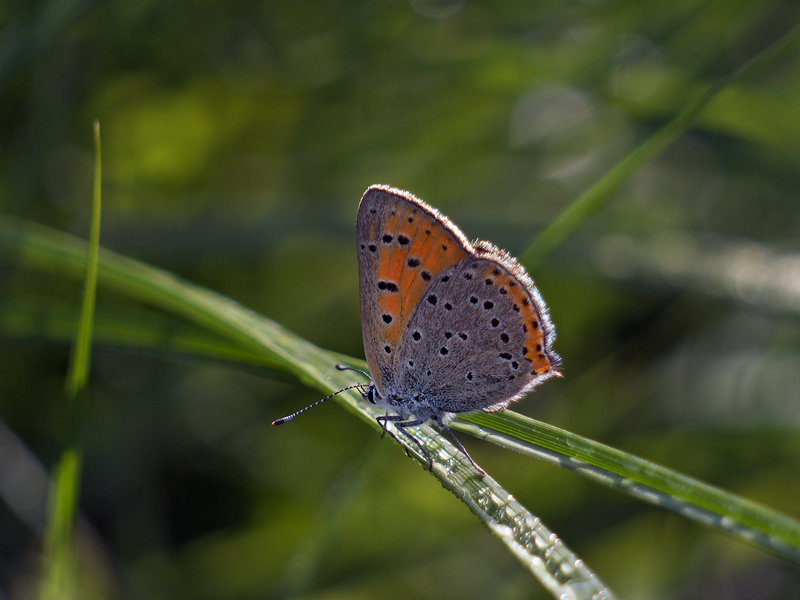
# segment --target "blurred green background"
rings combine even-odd
[[[360,358],[362,351],[354,231],[357,202],[368,185],[381,182],[409,190],[440,209],[466,232],[519,254],[570,202],[710,85],[774,42],[800,20],[798,4],[772,1],[542,2],[454,0],[168,1],[10,0],[0,5],[0,204],[2,211],[87,237],[92,175],[91,122],[101,120],[104,187],[102,245],[212,288],[274,319],[320,346]],[[514,408],[528,415],[672,467],[800,518],[800,52],[794,51],[718,94],[686,135],[643,170],[544,263],[531,270],[556,326],[565,379],[548,382]],[[83,598],[269,598],[541,598],[547,594],[465,507],[396,447],[331,402],[276,430],[269,422],[318,399],[319,393],[263,373],[165,353],[97,347],[86,419],[79,543]],[[568,473],[470,438],[464,440],[475,460],[564,539],[623,598],[800,598],[800,568]],[[0,308],[3,312],[0,380],[0,600],[33,597],[41,545],[45,477],[61,450],[68,343],[46,335],[16,335],[6,317],[20,308],[50,314],[78,309],[79,287],[74,282],[21,268],[7,252],[0,257]],[[101,290],[97,315],[120,322],[157,316]]]

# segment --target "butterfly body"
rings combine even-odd
[[[363,336],[366,356],[372,380],[364,397],[388,412],[378,419],[384,428],[392,421],[402,434],[418,444],[405,428],[432,421],[445,428],[455,414],[478,410],[499,411],[547,378],[558,374],[559,357],[550,349],[555,335],[545,305],[531,280],[514,258],[486,242],[469,243],[461,231],[439,212],[407,192],[384,186],[371,186],[364,194],[357,213],[357,240]]]

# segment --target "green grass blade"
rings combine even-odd
[[[795,562],[800,562],[800,524],[780,513],[650,462],[507,410],[498,415],[481,413],[459,418],[452,424],[453,428],[508,448],[555,464],[648,502],[668,509],[745,541],[761,546]],[[191,328],[178,329],[167,316],[138,310],[134,314],[98,313],[95,318],[93,343],[224,362],[237,367],[250,366],[278,377],[283,373],[268,356],[243,350],[227,341]],[[38,338],[66,342],[75,325],[75,316],[61,305],[35,306],[25,305],[0,307],[0,332],[5,337]],[[365,364],[345,356],[335,356],[331,360],[365,368]]]
[[[79,394],[86,386],[91,360],[91,344],[97,285],[101,208],[101,193],[102,171],[99,122],[95,121],[94,126],[94,136],[96,157],[95,162],[91,224],[82,301],[76,341],[71,359],[67,384],[67,397],[70,402],[76,402]]]
[[[76,446],[71,446],[63,451],[54,469],[48,500],[48,511],[45,538],[42,579],[40,583],[39,600],[55,600],[75,598],[76,567],[73,549],[73,527],[77,508],[81,463],[80,449]]]
[[[99,257],[99,283],[109,289],[174,313],[240,344],[245,351],[267,355],[280,368],[298,377],[302,381],[324,392],[364,382],[360,375],[335,370],[340,358],[300,338],[280,325],[245,308],[231,300],[204,288],[181,280],[170,274],[108,251],[101,251]],[[431,427],[423,425],[414,434],[433,460],[432,472],[442,484],[464,502],[476,516],[506,544],[509,549],[555,597],[582,598],[613,598],[613,594],[592,571],[531,513],[490,477],[482,475],[449,441]],[[14,219],[2,218],[0,222],[0,246],[12,247],[22,264],[62,274],[78,275],[81,259],[86,253],[85,242],[48,228]],[[374,428],[380,430],[375,419],[383,413],[363,400],[357,392],[349,391],[335,398],[349,410],[358,415]],[[408,452],[427,467],[428,460],[420,449],[411,447]]]
[[[553,460],[563,466],[584,463],[599,470],[593,476],[591,469],[574,469],[611,485],[615,476],[619,478],[622,491],[731,534],[795,562],[800,548],[800,524],[781,514],[672,471],[574,435],[506,411],[498,414],[476,414],[454,422],[453,426],[521,451],[530,443],[570,458],[566,461]],[[244,352],[268,356],[274,367],[300,376],[303,381],[324,392],[360,382],[354,376],[331,368],[342,358],[328,353],[289,332],[277,324],[207,290],[179,280],[171,275],[103,250],[100,261],[100,282],[133,297],[176,312],[221,334],[236,330],[235,341],[247,343]],[[0,222],[0,244],[15,246],[23,261],[29,265],[64,272],[71,264],[77,264],[83,248],[82,243],[64,234],[36,225],[3,218]],[[432,456],[454,461],[455,453],[450,444],[430,428],[420,428],[419,439]],[[358,414],[374,427],[377,413],[363,403],[357,394],[351,393],[337,397],[349,410]],[[480,477],[466,465],[458,469],[461,482]],[[665,494],[682,500],[685,504],[662,502]],[[482,430],[469,429],[468,421],[481,423]],[[459,484],[459,497],[466,498],[464,485]],[[446,467],[439,476],[457,472]],[[542,453],[534,449],[527,452],[542,458]],[[660,494],[643,493],[646,486]],[[364,365],[359,361],[349,360],[349,364]],[[613,476],[597,475],[604,470]],[[702,512],[693,512],[687,507],[695,507]],[[494,436],[485,428],[493,429],[498,435]],[[631,481],[644,487],[630,486]],[[192,306],[181,306],[185,303],[196,303]],[[706,518],[712,512],[715,519]]]
[[[101,160],[99,122],[94,123],[95,162],[90,239],[86,255],[84,287],[78,328],[71,357],[66,386],[66,399],[68,404],[66,430],[66,446],[55,468],[48,500],[48,514],[45,532],[44,567],[39,596],[40,600],[68,600],[76,597],[76,566],[74,552],[73,530],[77,512],[82,460],[79,433],[82,394],[87,382],[90,364],[92,329],[97,283],[97,268],[99,249],[101,196]]]
[[[712,526],[795,561],[800,543],[800,524],[785,516],[721,490],[709,495],[710,486],[659,466],[656,473],[653,464],[574,435],[506,411],[498,414],[477,414],[454,422],[454,428],[468,430],[467,420],[481,423],[483,429],[469,432],[521,451],[526,444],[534,444],[608,472],[615,476],[681,499],[691,505],[717,516],[712,520],[678,506],[667,506],[658,495],[649,495],[625,483],[618,486],[625,492]],[[208,324],[215,312],[221,321],[211,328],[223,334],[243,323],[235,338],[248,341],[247,353],[268,355],[275,368],[303,373],[302,379],[324,392],[359,382],[354,377],[331,368],[341,360],[298,338],[278,325],[208,291],[131,260],[103,250],[101,254],[100,279],[116,290],[168,309],[179,303],[179,298],[203,298],[203,303],[176,311],[188,318],[195,314],[197,323]],[[69,236],[35,225],[0,219],[0,242],[16,247],[24,261],[32,266],[55,268],[59,263],[62,272],[81,255],[82,243]],[[450,456],[447,442],[431,430],[420,433],[420,439],[432,456]],[[350,410],[359,414],[376,428],[370,407],[364,406],[357,394],[341,394],[341,400]],[[216,301],[218,308],[202,314],[201,305],[211,307]],[[595,477],[608,484],[613,483],[612,477]],[[157,291],[160,281],[166,282],[165,290]],[[129,266],[130,279],[122,276]],[[486,427],[500,434],[493,437]],[[590,474],[590,469],[583,469],[582,474]],[[350,364],[364,364],[351,359]],[[562,460],[561,466],[571,466]]]
[[[281,326],[214,292],[181,280],[168,272],[154,268],[101,248],[99,255],[98,278],[101,286],[130,298],[144,302],[174,314],[237,343],[241,347],[252,352],[270,355],[281,368],[311,384],[320,379],[322,370],[327,370],[328,365],[320,363],[315,356],[316,347],[294,336]],[[33,223],[3,216],[0,220],[0,244],[10,247],[21,264],[58,275],[80,276],[86,251],[84,242],[67,234]],[[296,360],[298,346],[306,350],[300,354],[306,362]]]
[[[266,354],[247,350],[228,340],[159,312],[129,307],[122,309],[111,309],[107,307],[95,311],[92,341],[94,347],[103,346],[146,352],[164,357],[172,356],[226,363],[236,367],[254,368],[271,376],[295,380],[280,369],[281,365]],[[78,317],[74,307],[55,302],[43,302],[23,301],[0,304],[0,336],[9,339],[38,339],[59,343],[69,343],[74,337]],[[351,360],[345,356],[340,356],[339,361]]]
[[[545,257],[559,245],[606,202],[645,165],[657,157],[686,131],[716,94],[735,81],[742,80],[767,67],[783,56],[800,41],[800,25],[796,25],[779,39],[745,63],[732,73],[709,87],[691,102],[666,125],[629,154],[565,209],[535,240],[520,256],[521,263],[532,269],[541,264]]]
[[[800,565],[800,522],[766,507],[649,461],[508,410],[496,414],[476,413],[463,416],[452,423],[452,427],[508,448],[552,463],[624,492],[647,502],[670,510],[685,517],[723,532],[749,544],[755,545]]]

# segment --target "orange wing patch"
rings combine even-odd
[[[524,345],[523,356],[531,362],[531,375],[541,375],[552,370],[552,364],[544,350],[544,333],[542,329],[541,317],[535,309],[535,304],[523,287],[516,281],[515,277],[499,267],[488,267],[482,275],[485,280],[491,280],[494,285],[498,286],[501,292],[509,295],[515,311],[519,313],[526,338]]]
[[[400,284],[402,293],[404,298],[419,298],[430,280],[430,271],[423,265],[431,248],[438,237],[434,230],[438,226],[429,216],[420,214],[416,217],[419,221],[419,225],[409,247],[406,263],[406,268],[403,273]],[[426,275],[422,276],[422,271],[426,271]]]
[[[393,344],[397,342],[412,311],[419,301],[426,287],[439,273],[463,260],[467,255],[458,239],[440,223],[420,207],[407,202],[399,202],[374,236],[381,244],[378,259],[378,286],[386,286],[378,298],[378,304],[384,341]]]
[[[408,307],[407,312],[404,316],[407,320],[413,307],[417,305],[429,283],[443,271],[461,262],[467,255],[455,237],[446,229],[429,217],[425,217],[412,243],[406,263],[406,270],[401,285],[403,299]]]
[[[377,304],[382,334],[382,339],[394,345],[400,337],[405,319],[402,318],[403,302],[399,284],[405,252],[403,247],[411,241],[403,229],[404,215],[412,210],[411,206],[398,204],[387,211],[387,216],[376,233],[375,237],[380,245],[378,260],[378,287],[380,291]]]
[[[525,351],[525,357],[532,361],[532,374],[540,375],[553,369],[549,359],[545,353],[543,348],[544,336],[542,331],[541,322],[534,311],[524,319],[523,326],[527,334],[527,340],[524,345]]]

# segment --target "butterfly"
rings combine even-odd
[[[482,410],[488,412],[500,411],[550,377],[559,375],[560,357],[550,348],[556,336],[543,299],[522,266],[509,254],[484,241],[470,242],[446,216],[406,191],[375,184],[364,193],[358,208],[356,231],[364,348],[371,381],[357,386],[365,400],[386,412],[376,419],[384,431],[409,450],[389,429],[390,422],[399,435],[417,446],[433,468],[432,457],[408,429],[431,421],[444,431],[480,470],[447,425],[457,414]],[[273,422],[279,425],[307,409]]]

